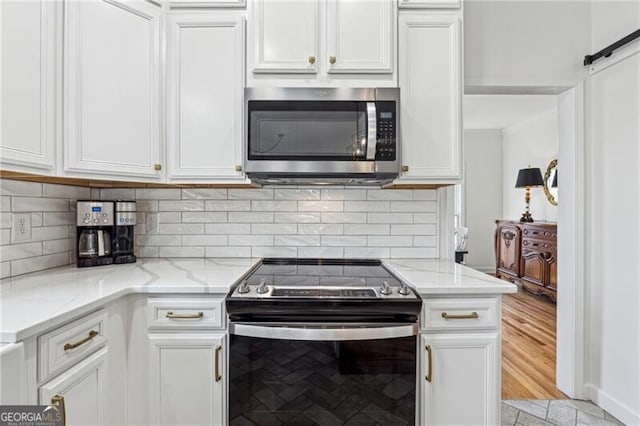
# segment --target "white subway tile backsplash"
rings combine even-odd
[[[28,242],[26,243],[20,243],[8,245],[4,245],[0,246],[0,258],[3,261],[8,261],[18,259],[29,258],[42,255],[42,242]]]
[[[159,201],[159,211],[172,211],[176,212],[183,211],[204,211],[205,204],[203,200],[187,200],[185,201]]]
[[[389,258],[390,248],[366,247],[344,247],[344,258]]]
[[[242,200],[274,200],[274,189],[268,189],[262,188],[260,189],[228,189],[228,199],[231,200],[241,199]]]
[[[91,195],[90,192],[90,188],[73,186],[68,185],[50,184],[45,183],[43,186],[43,197],[58,198],[66,198],[75,200],[82,199],[90,199]]]
[[[41,213],[42,221],[40,226],[72,225],[76,225],[77,217],[75,212],[44,212],[46,213]],[[32,214],[32,226],[39,226],[35,224],[34,217],[35,214]]]
[[[159,247],[159,257],[205,257],[205,247],[189,247],[183,246],[181,247]]]
[[[274,212],[279,211],[297,211],[297,201],[268,201],[256,200],[251,202],[251,210],[254,211]]]
[[[437,214],[435,213],[413,213],[414,223],[433,223],[433,224],[437,223]]]
[[[182,221],[186,223],[222,223],[227,222],[227,212],[182,212]]]
[[[367,245],[374,247],[405,247],[413,245],[413,236],[367,236]]]
[[[228,240],[228,245],[233,246],[272,246],[274,243],[274,235],[229,235]]]
[[[178,246],[182,245],[182,235],[140,235],[140,234],[136,236],[136,242],[138,246]]]
[[[0,211],[5,212],[10,212],[11,210],[11,197],[9,196],[0,196]]]
[[[17,196],[38,197],[42,197],[42,183],[5,179],[0,179],[0,195],[5,196]]]
[[[205,203],[205,210],[210,211],[251,211],[251,200],[207,200]]]
[[[297,257],[297,247],[265,247],[255,246],[251,248],[251,257]]]
[[[47,255],[32,258],[15,260],[11,262],[11,272],[12,276],[28,273],[65,265],[70,264],[70,257],[68,253],[57,253],[53,254]]]
[[[34,227],[39,227],[43,226],[43,214],[45,213],[31,213],[31,226]],[[73,222],[70,222],[66,221],[61,224],[75,224],[75,213],[71,212],[69,213],[61,213],[64,214],[69,214],[73,216]],[[55,213],[49,213],[52,214],[57,214]]]
[[[276,235],[274,239],[274,246],[320,246],[320,235]]]
[[[5,261],[1,262],[0,263],[0,279],[7,278],[11,276],[11,262],[9,261],[3,262]]]
[[[182,246],[224,246],[228,245],[228,240],[227,235],[186,235],[182,236]]]
[[[367,222],[367,213],[344,213],[322,212],[321,215],[321,222],[326,223],[354,223],[361,224]]]
[[[182,213],[178,212],[158,212],[157,216],[159,223],[181,223],[182,221]],[[138,221],[138,223],[144,223],[139,221]]]
[[[181,199],[181,190],[176,188],[152,188],[146,189],[135,189],[135,196],[136,200],[177,200]]]
[[[136,200],[136,208],[137,212],[157,212],[159,203],[157,200]]]
[[[411,190],[375,189],[368,189],[367,192],[367,200],[386,200],[390,201],[403,200],[413,200],[413,191]]]
[[[298,201],[298,211],[331,212],[342,212],[344,209],[344,201]]]
[[[386,224],[344,224],[344,234],[353,235],[390,235],[390,225]]]
[[[414,200],[435,201],[437,200],[437,190],[433,189],[431,190],[413,190],[413,198]]]
[[[298,247],[298,257],[303,258],[342,258],[344,255],[344,248],[340,247]]]
[[[283,189],[279,188],[274,190],[275,198],[277,200],[320,200],[320,190],[316,188],[312,189]]]
[[[273,235],[278,234],[297,234],[297,224],[251,224],[251,234],[271,234]]]
[[[321,190],[321,200],[367,200],[367,191],[364,189],[332,189],[326,188]]]
[[[247,234],[251,233],[251,224],[235,224],[223,223],[217,224],[205,224],[205,234]]]
[[[430,247],[437,247],[437,238],[435,235],[431,236],[417,236],[417,235],[413,237],[413,246]]]
[[[317,212],[290,213],[290,212],[276,212],[273,220],[277,223],[319,223],[321,220],[321,213]]]
[[[396,201],[391,203],[391,212],[435,212],[437,208],[435,201]]]
[[[43,254],[46,255],[56,253],[61,253],[65,252],[67,253],[74,250],[76,242],[75,238],[67,238],[63,239],[53,240],[43,242]]]
[[[413,223],[413,214],[409,213],[367,213],[367,223],[387,223],[391,224],[398,223]]]
[[[190,223],[168,224],[164,224],[160,223],[158,227],[159,231],[159,234],[173,234],[178,235],[183,234],[204,234],[204,224],[200,223]]]
[[[12,226],[12,214],[9,212],[0,212],[0,229],[9,228],[13,227]]]
[[[229,246],[227,247],[206,247],[205,254],[206,257],[251,257],[251,247],[233,247]]]
[[[344,201],[344,211],[355,212],[390,212],[390,201]]]
[[[9,229],[0,229],[0,245],[6,245],[11,243],[11,230]]]
[[[105,188],[100,190],[99,199],[104,200],[131,200],[135,199],[135,189],[131,188]]]
[[[159,257],[159,247],[153,247],[140,246],[136,247],[136,255],[141,258],[155,258]]]
[[[431,247],[410,248],[402,247],[404,248],[397,247],[399,248],[391,248],[390,258],[437,258],[437,248]]]
[[[413,224],[411,225],[391,225],[391,235],[436,235],[437,230],[435,224]]]
[[[182,194],[181,192],[182,199],[219,199],[223,200],[227,198],[227,188],[186,188],[182,190]]]
[[[273,223],[274,219],[274,212],[228,212],[228,221],[231,223]]]
[[[321,246],[341,246],[345,247],[366,246],[367,244],[367,236],[347,235],[341,236],[323,235],[321,238]]]
[[[32,241],[41,241],[58,239],[65,238],[69,237],[69,226],[64,225],[58,226],[36,227],[32,228]]]
[[[344,234],[344,224],[298,224],[298,234],[303,235],[339,235]]]
[[[69,199],[47,198],[21,197],[12,197],[12,212],[54,212],[69,211]]]

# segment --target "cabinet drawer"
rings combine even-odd
[[[180,329],[217,329],[224,328],[224,298],[149,298],[147,304],[147,323],[149,328]]]
[[[523,250],[527,249],[537,251],[547,251],[545,252],[555,251],[556,245],[555,241],[539,239],[527,238],[523,238],[522,244]]]
[[[555,228],[546,229],[527,227],[525,227],[522,232],[524,238],[531,238],[549,240],[555,242],[557,238],[557,232]]]
[[[65,326],[56,329],[38,338],[39,380],[43,381],[51,377],[83,359],[107,343],[105,330],[107,315],[106,310],[101,310],[81,318]]]
[[[480,298],[478,299],[438,299],[424,300],[423,305],[422,328],[432,330],[473,329],[484,328],[497,328],[499,325],[498,320],[499,314],[498,298]]]

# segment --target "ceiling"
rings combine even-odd
[[[557,96],[553,95],[463,95],[463,115],[464,129],[502,129],[549,111],[557,109]]]

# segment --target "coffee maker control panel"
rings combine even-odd
[[[77,226],[81,226],[85,227],[90,226],[114,226],[114,206],[112,202],[81,201],[77,201]]]
[[[116,223],[115,221],[116,226],[127,226],[136,224],[136,201],[115,201],[115,207],[116,215],[115,213]]]

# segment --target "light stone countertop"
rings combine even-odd
[[[18,342],[91,311],[127,294],[136,293],[154,293],[215,294],[224,296],[235,282],[260,260],[256,258],[195,258],[191,259],[143,259],[133,264],[80,268],[72,265],[0,280],[0,343]],[[467,294],[472,295],[510,293],[516,291],[516,286],[450,261],[431,259],[395,259],[382,261],[386,266],[422,294]]]

